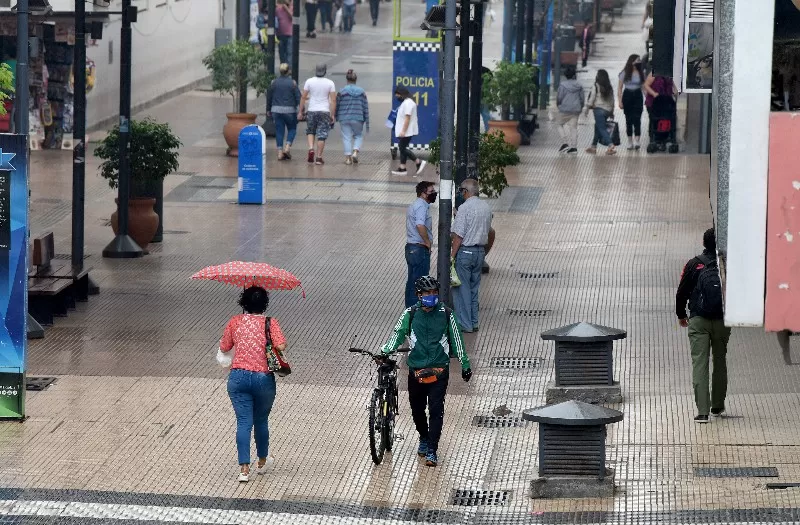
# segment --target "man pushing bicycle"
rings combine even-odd
[[[382,354],[392,354],[408,336],[410,351],[406,360],[409,371],[408,385],[410,406],[414,422],[420,437],[418,455],[425,458],[426,466],[436,466],[438,462],[437,452],[443,424],[444,403],[449,377],[449,363],[451,354],[461,360],[462,378],[467,383],[472,375],[469,359],[466,353],[461,332],[453,312],[438,300],[439,282],[431,276],[424,276],[416,280],[415,287],[419,303],[405,310],[395,326],[391,338],[381,349]],[[429,420],[425,413],[428,408]]]

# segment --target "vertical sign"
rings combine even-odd
[[[266,204],[266,138],[264,130],[259,125],[249,125],[242,129],[239,135],[238,144],[239,153],[238,160],[238,204]]]
[[[439,117],[438,109],[439,105],[439,93],[440,63],[439,54],[440,46],[439,42],[424,42],[395,40],[393,46],[393,60],[394,82],[392,90],[392,96],[396,87],[404,87],[408,89],[412,98],[417,104],[417,111],[419,126],[419,134],[412,140],[410,147],[416,149],[427,149],[431,141],[438,137]],[[399,102],[393,98],[393,110],[399,106]],[[392,144],[396,146],[397,140],[392,130]]]
[[[24,387],[25,357],[27,345],[26,328],[27,319],[28,215],[27,138],[23,135],[0,134],[0,316],[2,320],[0,327],[0,419],[9,418],[19,419],[24,417]]]

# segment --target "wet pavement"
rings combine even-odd
[[[701,234],[712,223],[708,200],[708,157],[621,151],[619,157],[559,156],[557,131],[544,113],[532,146],[520,148],[522,164],[509,172],[510,187],[493,204],[498,240],[488,260],[493,268],[482,282],[480,332],[466,336],[475,375],[469,385],[455,379],[449,387],[439,468],[426,468],[415,455],[417,442],[401,381],[400,439],[379,467],[369,457],[366,405],[376,374],[368,361],[345,352],[352,345],[373,349],[384,342],[402,309],[404,283],[404,208],[414,197],[415,177],[392,177],[383,117],[389,106],[390,62],[380,58],[362,66],[373,110],[373,127],[358,167],[336,162],[341,142],[335,130],[325,166],[270,162],[268,204],[261,207],[235,205],[235,160],[226,158],[220,132],[229,102],[205,91],[190,92],[147,112],[172,124],[184,141],[180,173],[166,178],[165,239],[139,260],[104,260],[98,254],[113,237],[107,224],[115,196],[95,172],[95,158],[87,170],[86,251],[101,292],[47,329],[46,338],[29,344],[29,374],[59,377],[46,391],[28,393],[28,421],[0,425],[0,523],[422,523],[800,523],[800,489],[773,490],[766,484],[800,482],[797,430],[800,419],[800,368],[785,365],[775,338],[757,329],[735,329],[729,346],[729,417],[703,426],[694,425],[688,339],[674,318],[674,292],[683,263],[700,249]],[[553,347],[538,337],[542,331],[581,320],[628,330],[628,338],[615,344],[615,377],[622,384],[624,421],[609,428],[607,464],[616,471],[617,495],[609,499],[532,501],[527,494],[530,481],[538,476],[537,426],[520,420],[522,410],[543,405],[546,386],[553,378]],[[195,270],[232,259],[262,260],[295,272],[308,292],[273,292],[269,312],[281,320],[295,373],[278,381],[278,396],[269,422],[275,468],[238,485],[233,415],[225,388],[225,374],[213,358],[226,319],[237,312],[235,288],[188,279]],[[54,230],[57,254],[69,253],[71,166],[69,153],[44,151],[32,154],[32,233]],[[338,54],[328,58],[334,73],[357,59],[348,53],[389,55],[388,4],[382,4],[381,27],[368,27],[363,8],[353,35],[322,35],[305,50]],[[638,40],[641,5],[627,11],[579,78],[589,85],[597,66],[617,70]],[[487,37],[487,65],[498,45],[502,9],[495,3],[499,20]],[[496,503],[475,505],[475,499],[458,499],[459,491],[474,491]],[[480,423],[502,406],[512,411],[488,426]],[[724,477],[702,477],[699,468],[723,468]],[[591,139],[591,125],[580,124],[582,145]],[[761,467],[774,467],[774,477],[752,477]],[[306,52],[303,68],[314,67]]]

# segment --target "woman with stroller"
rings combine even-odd
[[[597,73],[594,85],[590,90],[585,107],[584,112],[588,115],[589,109],[593,111],[595,122],[594,136],[591,147],[586,150],[587,153],[597,154],[597,143],[607,146],[606,155],[613,155],[617,153],[607,126],[607,120],[614,117],[614,95],[608,72],[601,68]]]
[[[656,140],[665,138],[667,133],[659,133],[664,137],[657,137],[656,133],[659,119],[669,118],[670,123],[667,141],[677,146],[675,130],[677,119],[675,100],[678,90],[671,78],[663,76],[656,76],[651,72],[648,76],[643,87],[646,94],[645,105],[647,109],[649,118],[649,141],[648,152],[653,152],[658,149],[665,150],[666,141]],[[654,104],[661,95],[667,99],[660,99],[659,102],[666,100],[667,104]],[[660,115],[662,109],[666,110],[664,115]]]
[[[624,68],[619,74],[619,83],[618,87],[619,107],[624,112],[626,121],[626,133],[628,141],[627,150],[640,149],[641,125],[641,117],[644,109],[642,89],[645,79],[640,55],[632,54],[628,59]]]

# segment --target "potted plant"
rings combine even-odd
[[[536,71],[535,67],[525,63],[500,61],[493,73],[484,73],[482,87],[482,103],[494,111],[500,108],[504,116],[509,115],[509,110],[524,106],[528,95],[536,90],[534,78]],[[517,131],[518,121],[500,120],[490,120],[488,129],[502,131],[507,142],[515,146],[519,146],[521,142],[521,137]]]
[[[519,164],[520,159],[516,151],[516,147],[508,143],[505,139],[502,131],[495,130],[480,134],[478,154],[478,177],[480,193],[492,198],[499,197],[503,190],[509,185],[505,173],[505,168]],[[438,166],[440,162],[441,140],[437,138],[430,143],[429,163]]]
[[[155,196],[161,194],[161,186],[165,177],[178,169],[178,149],[183,145],[167,123],[160,123],[150,118],[142,120],[130,120],[130,159],[129,234],[144,250],[152,240],[158,227],[160,219],[153,208],[156,201]],[[115,126],[106,136],[95,150],[95,156],[103,160],[99,168],[101,176],[107,180],[112,190],[119,186],[119,126]],[[112,229],[117,233],[117,210],[111,216]]]
[[[233,104],[233,109],[231,113],[227,113],[228,120],[223,129],[223,134],[228,146],[227,155],[232,156],[238,156],[238,134],[245,126],[255,124],[256,115],[252,113],[238,113],[240,93],[251,87],[255,89],[258,97],[264,94],[268,89],[273,77],[267,70],[268,56],[260,49],[245,40],[235,40],[227,44],[216,48],[207,56],[203,59],[203,63],[211,73],[212,89],[222,94],[231,96]]]

